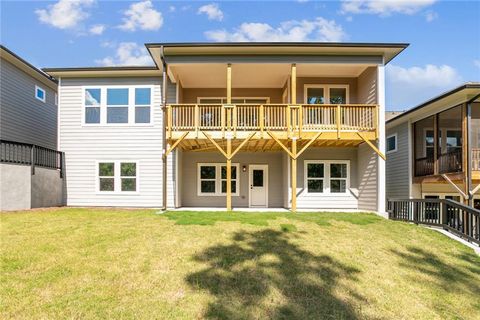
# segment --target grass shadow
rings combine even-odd
[[[401,252],[397,250],[390,250],[401,259],[399,265],[401,267],[425,274],[433,277],[435,285],[447,292],[454,292],[467,294],[473,297],[478,295],[480,291],[480,284],[472,279],[472,275],[479,271],[478,265],[480,261],[473,252],[469,256],[465,253],[455,256],[460,261],[453,266],[443,261],[441,257],[433,253],[419,247],[410,246],[406,248],[406,252]],[[412,281],[420,281],[417,277]],[[431,280],[425,280],[430,284]]]
[[[282,319],[322,319],[326,318],[343,319],[354,319],[359,318],[348,300],[365,300],[362,296],[350,288],[343,288],[349,292],[349,296],[344,301],[335,295],[334,290],[341,286],[340,280],[356,280],[361,270],[344,264],[328,255],[315,255],[302,249],[293,242],[290,233],[269,229],[250,232],[238,232],[233,235],[230,244],[213,246],[194,256],[193,259],[206,265],[202,270],[189,274],[186,279],[189,285],[196,290],[206,290],[216,299],[210,303],[203,317],[211,319],[246,319],[259,318]]]
[[[333,212],[307,213],[286,213],[264,212],[239,212],[205,211],[169,211],[161,216],[175,221],[179,225],[213,225],[217,222],[238,222],[244,224],[263,226],[268,226],[269,220],[273,220],[283,218],[295,221],[312,222],[322,226],[330,226],[332,221],[339,221],[346,222],[358,225],[366,225],[382,221],[382,217],[369,213],[355,213]]]

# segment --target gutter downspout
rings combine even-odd
[[[160,54],[160,58],[162,62],[163,69],[162,80],[162,149],[163,147],[162,154],[162,210],[167,210],[167,154],[166,156],[167,148],[166,130],[167,112],[167,65],[164,58],[164,48],[165,47],[161,46]]]

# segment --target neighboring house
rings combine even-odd
[[[156,67],[58,68],[43,69],[59,80],[59,149],[66,154],[67,182],[67,204],[74,206],[186,207],[266,208],[361,210],[385,213],[385,118],[385,65],[408,46],[404,44],[294,43],[188,43],[184,44],[146,44]]]
[[[57,83],[51,76],[36,68],[5,47],[0,45],[0,172],[1,178],[0,201],[0,210],[18,210],[38,207],[60,205],[63,200],[63,180],[61,176],[61,154],[56,151],[57,147]]]
[[[430,100],[386,122],[387,168],[387,199],[431,198],[450,199],[470,204],[480,209],[480,83],[467,83]]]
[[[57,83],[51,76],[36,68],[5,47],[0,45],[0,56],[1,60],[0,69],[0,139],[5,140],[33,144],[52,149],[56,149],[57,145]]]
[[[399,115],[400,115],[406,111],[386,111],[385,116],[385,120],[388,121]]]

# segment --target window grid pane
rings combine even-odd
[[[121,181],[121,190],[124,191],[128,191],[133,192],[131,191],[136,191],[136,178],[122,178]]]
[[[127,88],[108,88],[107,91],[107,105],[112,106],[110,105],[123,106],[128,106],[129,102],[129,89]]]
[[[135,123],[150,123],[150,107],[146,107],[142,106],[141,107],[137,106],[135,108]]]
[[[100,123],[100,107],[86,107],[85,110],[85,123]]]
[[[121,175],[122,177],[127,176],[136,176],[136,163],[121,163]]]
[[[107,109],[107,123],[128,123],[128,107],[110,107],[110,105]]]
[[[114,191],[114,178],[100,178],[99,181],[100,185],[99,186],[99,190],[102,191]]]

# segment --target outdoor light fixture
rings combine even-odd
[[[242,167],[242,172],[246,172],[247,168],[244,164]]]

